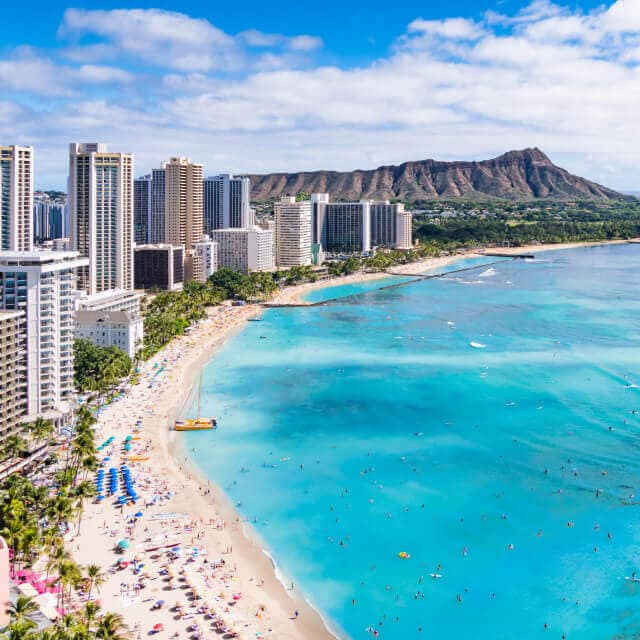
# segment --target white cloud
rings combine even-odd
[[[287,45],[291,50],[298,51],[312,51],[320,48],[323,46],[323,42],[321,38],[315,36],[305,35],[298,35],[287,40]]]
[[[346,169],[427,157],[481,158],[519,147],[538,146],[574,170],[619,188],[640,185],[640,133],[636,114],[640,100],[640,28],[636,0],[622,0],[590,12],[571,11],[543,0],[510,17],[489,14],[477,22],[463,17],[444,20],[415,19],[385,57],[353,69],[314,64],[312,54],[323,42],[314,36],[287,36],[250,30],[231,36],[204,20],[160,10],[67,11],[60,30],[66,63],[61,63],[34,50],[20,52],[0,62],[0,85],[4,90],[0,111],[0,133],[7,133],[6,118],[15,119],[14,137],[32,138],[46,158],[38,167],[57,167],[51,158],[61,156],[59,176],[65,173],[64,150],[69,139],[99,139],[136,155],[140,173],[171,155],[182,153],[205,163],[208,169],[241,172],[325,168]],[[32,93],[27,112],[18,94]],[[32,105],[38,95],[48,97],[40,110]],[[119,83],[117,95],[101,87]]]
[[[6,59],[0,59],[0,88],[10,91],[46,96],[59,97],[69,97],[77,95],[83,83],[98,84],[109,84],[130,82],[134,77],[124,70],[113,67],[96,65],[84,65],[77,67],[56,64],[53,60],[36,55],[33,51],[20,51]]]
[[[93,65],[82,65],[77,72],[79,77],[82,81],[94,83],[126,83],[130,82],[135,78],[132,74],[121,69],[107,66]]]
[[[285,36],[281,34],[271,34],[252,29],[241,32],[235,36],[226,33],[205,19],[194,18],[182,13],[153,9],[90,10],[68,9],[65,13],[58,34],[61,39],[77,41],[67,48],[64,55],[76,61],[113,59],[118,56],[124,56],[152,66],[187,72],[236,71],[253,61],[246,48],[275,48],[301,52],[314,51],[322,46],[322,39],[309,35]],[[82,39],[86,36],[102,38],[105,42],[82,44]],[[274,58],[279,54],[271,53]]]
[[[87,34],[104,38],[121,52],[151,65],[188,71],[208,71],[222,67],[237,66],[240,53],[233,38],[203,19],[194,19],[184,14],[154,9],[94,10],[68,9],[65,13],[59,32],[60,37],[81,37]]]
[[[461,40],[475,40],[481,37],[484,32],[480,25],[472,20],[460,18],[451,18],[443,20],[429,20],[417,19],[411,22],[408,28],[409,32],[427,34],[447,38]]]

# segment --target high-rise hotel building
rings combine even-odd
[[[144,244],[150,241],[150,235],[152,216],[152,178],[150,174],[134,180],[134,242],[137,244]]]
[[[222,174],[217,176],[207,177],[204,181],[204,232],[208,234],[217,229],[234,228],[246,228],[252,225],[250,202],[250,179],[246,177],[237,177],[227,174]]]
[[[159,169],[153,169],[151,175],[151,207],[149,237],[149,242],[153,244],[160,244],[165,243],[165,162]]]
[[[185,282],[192,280],[194,276],[193,261],[193,245],[203,236],[203,169],[201,164],[192,163],[189,158],[174,157],[165,165],[165,242],[174,246],[183,246],[185,253]]]
[[[410,249],[412,245],[412,217],[410,212],[406,212],[402,203],[391,204],[387,201],[372,202],[370,206],[371,218],[371,245],[399,249]]]
[[[0,311],[0,450],[2,450],[4,441],[18,429],[27,411],[26,346],[25,323],[25,315],[23,311]]]
[[[177,246],[183,245],[186,251],[191,251],[193,244],[203,235],[203,169],[201,164],[192,163],[189,158],[174,157],[165,165],[165,242]]]
[[[252,271],[268,271],[274,268],[273,241],[273,232],[255,226],[248,228],[236,228],[220,229],[213,232],[213,241],[217,243],[218,257],[218,268],[229,268],[246,274]]]
[[[318,227],[316,233],[324,250],[331,253],[365,253],[371,251],[371,235],[370,226],[371,222],[370,203],[366,201],[349,203],[316,202],[317,213],[316,220]]]
[[[25,316],[24,322],[26,338],[27,370],[27,414],[37,414],[50,411],[63,411],[65,403],[72,399],[74,390],[73,373],[74,294],[77,269],[88,267],[88,260],[79,256],[78,252],[55,252],[51,251],[13,252],[0,252],[0,309],[7,311],[22,311]]]
[[[0,250],[7,251],[29,251],[33,249],[34,165],[34,152],[33,147],[27,147],[15,146],[0,146]]]
[[[311,253],[312,235],[311,231],[312,211],[311,201],[296,202],[295,197],[283,196],[280,201],[275,203],[276,263],[278,267],[289,267],[311,265]]]
[[[89,260],[89,265],[78,270],[78,288],[86,292],[89,296],[109,290],[129,291],[133,289],[133,246],[134,242],[133,205],[133,156],[127,153],[109,152],[106,145],[97,143],[72,143],[70,147],[68,188],[71,247]]]

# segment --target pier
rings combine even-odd
[[[404,282],[395,283],[387,285],[383,285],[375,289],[377,291],[405,286],[412,284],[419,281],[446,277],[455,274],[492,266],[517,257],[510,255],[502,255],[503,259],[482,264],[433,274],[414,274],[385,271],[384,274],[391,276],[406,277],[411,279]],[[315,302],[272,303],[266,302],[261,304],[265,308],[283,308],[314,307],[327,305],[331,303],[340,301],[357,295],[361,295],[362,291],[321,301]],[[493,254],[484,254],[491,257]]]
[[[518,259],[534,259],[536,255],[530,254],[517,254],[494,252],[485,252],[481,254],[489,257],[498,257]]]

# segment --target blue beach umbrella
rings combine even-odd
[[[121,549],[128,549],[130,546],[130,544],[128,540],[122,539],[117,544],[117,546]]]
[[[143,512],[139,511],[134,514],[136,518],[139,518],[143,516]]]

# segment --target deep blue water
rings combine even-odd
[[[319,307],[271,310],[228,343],[205,370],[204,410],[220,418],[218,431],[185,434],[198,466],[223,487],[266,542],[281,567],[323,613],[352,638],[372,638],[369,628],[378,628],[381,638],[424,638],[490,640],[544,638],[595,640],[640,637],[640,584],[624,579],[640,568],[640,394],[640,245],[626,245],[542,253],[536,261],[512,261],[380,291],[370,291]]]

